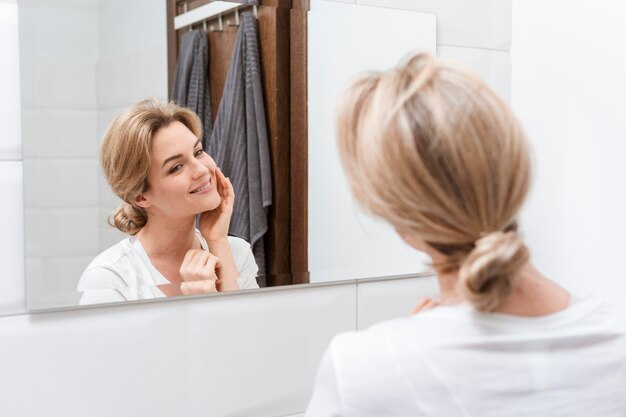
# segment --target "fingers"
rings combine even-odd
[[[219,268],[220,262],[219,258],[212,254],[208,251],[200,249],[192,249],[187,252],[179,270],[180,275],[185,282],[209,280],[217,280],[215,269]]]
[[[439,303],[427,297],[425,297],[416,304],[412,310],[410,315],[413,315],[426,310],[436,307]]]
[[[231,182],[229,178],[225,177],[225,176],[219,167],[216,170],[216,176],[218,180],[219,188],[218,190],[220,194],[225,197],[229,197],[234,196],[234,189]]]

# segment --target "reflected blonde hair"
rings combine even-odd
[[[198,138],[202,138],[202,125],[200,120],[194,112],[170,102],[166,104],[160,102],[154,98],[149,98],[138,103],[116,116],[107,129],[103,137],[100,150],[100,160],[106,178],[112,190],[123,202],[112,214],[109,219],[109,224],[126,233],[134,235],[147,223],[148,216],[145,210],[134,203],[134,198],[149,189],[148,176],[151,168],[152,146],[153,138],[159,130],[168,126],[173,122],[177,121],[183,124]]]
[[[444,262],[433,265],[439,273],[459,271],[459,292],[479,310],[491,311],[498,307],[511,292],[521,266],[527,262],[530,254],[517,233],[516,218],[530,187],[530,164],[528,148],[521,126],[505,103],[476,76],[467,70],[439,60],[426,53],[417,53],[396,68],[380,73],[367,74],[353,82],[340,98],[338,122],[338,142],[340,154],[354,197],[365,210],[386,220],[401,233],[418,237],[446,256]]]

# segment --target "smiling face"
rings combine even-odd
[[[186,217],[217,208],[222,200],[217,190],[215,172],[217,167],[214,161],[202,148],[200,140],[181,122],[175,121],[166,127],[159,130],[155,135],[152,142],[152,155],[150,172],[148,176],[149,190],[136,197],[135,202],[147,210],[149,217],[159,215],[171,218],[177,218]]]

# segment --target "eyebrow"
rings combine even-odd
[[[162,167],[163,168],[169,162],[183,157],[183,155],[181,154],[177,154],[168,158],[163,162]],[[199,143],[200,143],[200,139],[199,138],[195,144],[194,144],[193,148],[196,148]]]

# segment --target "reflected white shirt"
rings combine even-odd
[[[94,258],[84,271],[79,281],[77,290],[83,293],[79,305],[95,304],[122,301],[159,298],[166,297],[157,286],[170,283],[153,265],[139,239],[135,236],[130,236],[104,251]],[[240,289],[259,288],[256,279],[258,269],[249,243],[240,238],[228,236],[228,240],[231,247],[232,256],[238,272],[237,282]],[[207,250],[208,246],[206,241],[197,229],[196,236],[202,248]]]
[[[622,417],[626,415],[626,339],[623,319],[596,298],[586,298],[557,313],[533,318],[477,312],[469,306],[444,306],[420,313],[412,317],[384,322],[364,331],[343,333],[333,339],[320,364],[315,388],[306,413],[307,417],[344,416],[375,417],[382,416],[479,416],[483,417],[530,416],[582,416]]]

